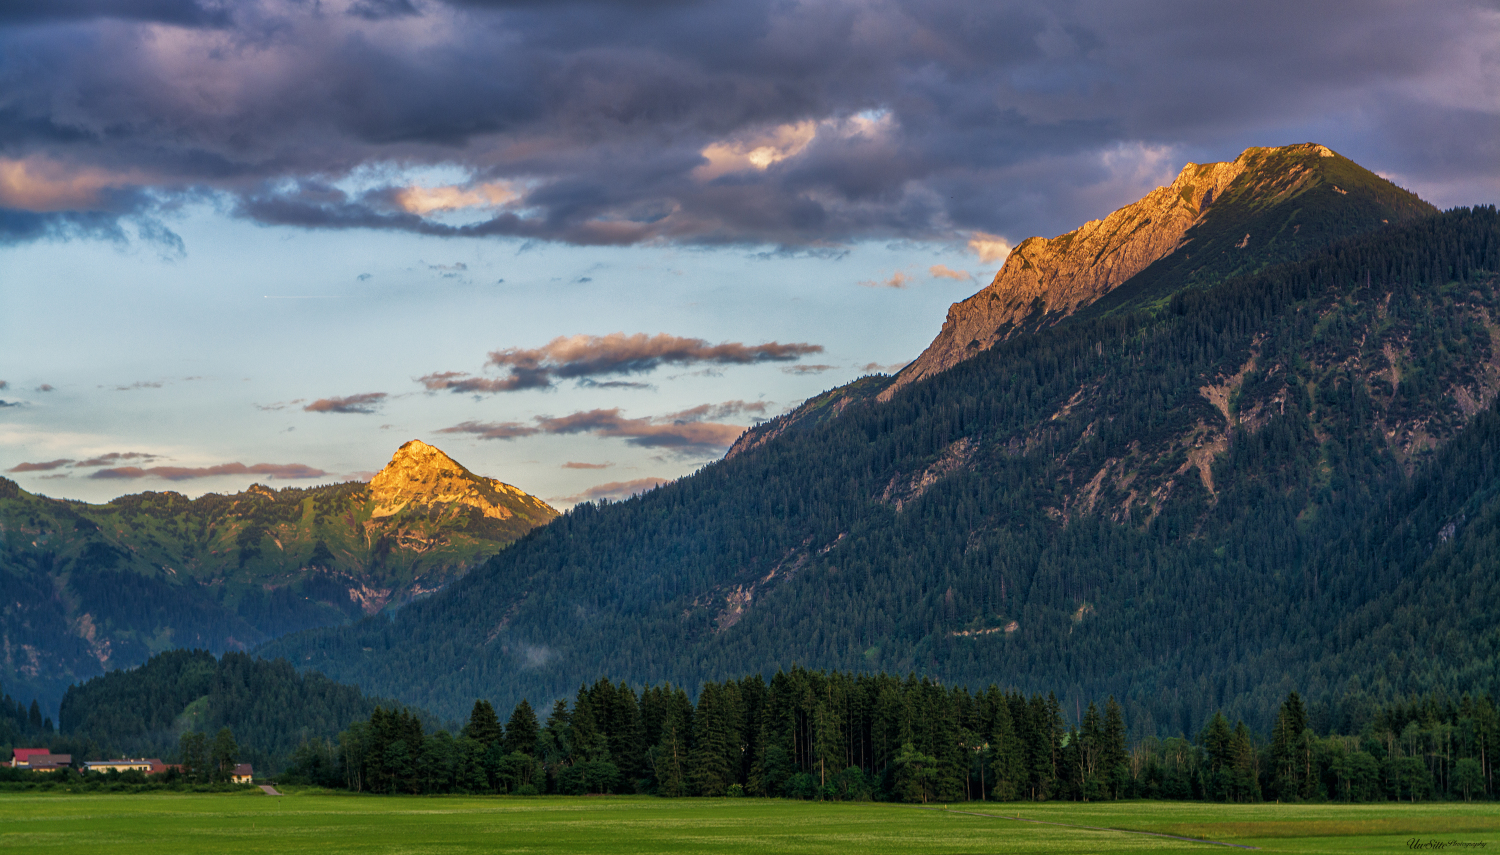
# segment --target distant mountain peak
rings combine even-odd
[[[1248,148],[1232,162],[1185,165],[1173,182],[1108,215],[1055,238],[1031,237],[1017,245],[988,287],[951,307],[940,334],[879,397],[887,401],[900,387],[945,370],[1019,330],[1060,320],[1091,304],[1177,253],[1169,275],[1185,283],[1202,270],[1222,277],[1298,256],[1302,250],[1394,221],[1437,212],[1428,204],[1322,145],[1305,143],[1289,146]],[[1317,204],[1304,204],[1318,190]]]
[[[558,513],[544,502],[511,485],[473,473],[439,449],[419,440],[412,440],[400,446],[389,463],[369,482],[369,493],[374,505],[371,514],[373,518],[392,516],[410,507],[459,504],[477,508],[487,517],[502,520],[516,516],[517,505],[525,506],[526,511],[549,518]]]

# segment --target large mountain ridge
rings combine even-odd
[[[7,688],[21,686],[51,700],[71,681],[142,662],[152,653],[174,648],[244,650],[289,631],[348,621],[438,590],[526,532],[558,516],[553,507],[511,485],[473,473],[434,447],[415,439],[403,445],[369,484],[354,482],[317,487],[273,489],[257,483],[235,495],[208,494],[192,500],[176,492],[145,492],[94,505],[33,495],[0,478],[0,577],[11,595],[0,609],[0,635]]]
[[[1474,665],[1433,657],[1434,629],[1391,634],[1402,614],[1383,577],[1337,560],[1343,537],[1370,542],[1391,523],[1380,514],[1455,466],[1450,448],[1490,415],[1500,384],[1500,219],[1491,207],[1366,223],[1365,232],[1297,251],[1302,260],[1236,260],[1251,272],[1217,279],[1187,264],[1160,270],[1143,298],[1092,312],[1106,297],[1064,319],[1011,333],[970,357],[883,397],[893,380],[874,376],[813,398],[798,411],[749,432],[722,462],[628,502],[579,506],[432,598],[387,619],[287,636],[262,649],[372,691],[453,715],[473,698],[552,700],[597,677],[689,684],[792,665],[921,673],[941,679],[1057,692],[1068,705],[1115,693],[1146,732],[1195,732],[1218,706],[1263,724],[1290,687],[1309,692],[1489,691],[1494,616],[1470,604]],[[1425,554],[1388,544],[1370,552],[1396,575],[1424,572]],[[1339,223],[1310,222],[1301,231],[1339,233]],[[1488,537],[1482,527],[1458,528],[1458,537]],[[1445,545],[1440,529],[1422,533],[1428,544]]]

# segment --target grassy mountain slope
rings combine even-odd
[[[624,503],[579,507],[437,595],[386,619],[284,637],[264,649],[374,691],[453,716],[474,698],[550,700],[597,676],[687,683],[792,665],[921,672],[956,681],[1058,691],[1066,705],[1114,692],[1144,730],[1197,731],[1206,712],[1222,705],[1263,725],[1289,687],[1317,677],[1324,688],[1376,678],[1387,651],[1372,648],[1330,672],[1320,651],[1333,616],[1374,611],[1387,589],[1324,581],[1316,616],[1305,609],[1307,572],[1398,495],[1500,390],[1500,219],[1492,208],[1456,211],[1336,245],[1305,261],[1178,295],[1159,307],[1080,319],[1015,337],[878,403],[863,395],[846,401],[839,416],[767,440],[678,482]],[[1493,677],[1438,660],[1426,682],[1485,691]],[[1417,642],[1436,638],[1437,615],[1427,614]],[[1417,688],[1393,674],[1386,691]]]
[[[216,651],[244,649],[286,632],[347,621],[440,588],[532,528],[556,517],[554,509],[517,489],[473,474],[429,445],[409,442],[372,482],[274,490],[258,485],[235,495],[208,494],[192,500],[180,494],[147,492],[93,505],[32,495],[0,478],[0,578],[8,595],[0,610],[6,684],[54,701],[71,681],[142,662],[153,653],[182,646]]]

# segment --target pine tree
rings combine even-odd
[[[1295,690],[1289,693],[1281,706],[1272,731],[1270,757],[1273,767],[1272,789],[1279,800],[1292,801],[1303,798],[1304,787],[1308,778],[1304,749],[1311,749],[1305,744],[1304,733],[1307,729],[1307,712],[1300,696]]]
[[[469,721],[463,730],[462,735],[476,740],[487,748],[491,745],[502,742],[504,734],[500,723],[492,705],[486,700],[476,700],[472,709]]]
[[[996,800],[1008,801],[1020,798],[1026,781],[1024,748],[1016,733],[1008,703],[1003,698],[996,706],[993,727],[990,736],[990,761],[994,784],[991,792]]]
[[[529,755],[536,754],[539,731],[539,726],[537,716],[527,700],[522,699],[516,706],[505,728],[503,742],[506,755],[518,752]]]
[[[1106,706],[1100,764],[1112,798],[1116,799],[1125,798],[1130,779],[1130,756],[1126,747],[1126,729],[1122,706],[1110,695]]]

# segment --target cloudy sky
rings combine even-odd
[[[1231,159],[1247,146],[1320,141],[1443,207],[1500,200],[1500,4],[1489,2],[1108,2],[692,0],[6,0],[0,17],[0,471],[36,493],[98,501],[146,489],[197,493],[367,478],[408,438],[428,440],[472,468],[564,505],[680,476],[717,457],[742,429],[825,389],[911,360],[939,329],[947,306],[983,286],[1019,239],[1065,232],[1165,184],[1185,163]]]

